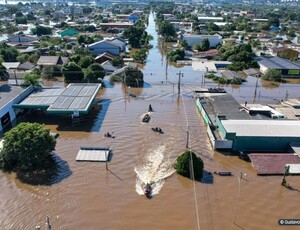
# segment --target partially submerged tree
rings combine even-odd
[[[103,79],[105,75],[105,71],[103,67],[99,64],[97,63],[93,63],[95,64],[91,64],[85,71],[84,80],[89,83],[95,83],[99,82]]]
[[[124,78],[123,80],[126,85],[126,86],[141,87],[142,87],[144,82],[143,78],[143,74],[142,71],[137,68],[128,67],[125,71]]]
[[[21,85],[26,86],[32,85],[35,86],[40,86],[40,75],[39,75],[35,73],[29,73],[25,75],[23,84]]]
[[[262,77],[262,79],[269,81],[275,81],[280,82],[282,79],[282,74],[280,70],[273,69],[269,69]]]
[[[80,66],[73,62],[69,62],[65,64],[64,64],[62,68],[62,73],[64,77],[64,81],[67,83],[74,82],[81,82],[83,80],[84,76],[84,74]]]
[[[45,167],[45,164],[51,156],[51,152],[55,149],[56,142],[53,136],[50,135],[50,130],[44,128],[41,124],[35,123],[20,123],[19,125],[7,132],[5,134],[3,143],[3,147],[0,153],[0,168],[7,170],[18,171],[20,170],[31,171]]]
[[[177,158],[177,161],[175,165],[175,169],[177,173],[185,177],[187,177],[193,179],[191,169],[193,169],[194,177],[195,180],[201,180],[204,166],[204,164],[200,157],[197,157],[195,153],[187,150],[181,155]]]

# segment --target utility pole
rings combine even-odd
[[[186,147],[187,149],[189,146],[189,126],[187,126],[187,134]]]
[[[168,79],[168,60],[166,56],[166,67],[165,72],[166,82]]]
[[[180,70],[178,74],[177,72],[178,78],[179,76],[178,81],[178,95],[180,95],[181,79],[182,76],[183,78],[183,72],[182,74]]]

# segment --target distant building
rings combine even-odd
[[[210,48],[214,48],[219,45],[222,44],[222,36],[218,35],[197,35],[181,34],[180,32],[179,37],[179,41],[181,41],[185,40],[190,47],[191,47],[196,44],[201,42],[205,39],[208,39],[210,43]]]
[[[121,52],[122,47],[119,45],[112,42],[105,40],[101,40],[103,41],[100,41],[93,43],[89,45],[87,45],[87,47],[90,51],[96,55],[99,55],[103,53],[107,52],[111,53],[115,55],[119,55]]]
[[[57,56],[40,56],[39,61],[38,59],[37,65],[41,68],[45,67],[46,66],[50,66],[63,65],[64,63],[63,59],[61,58],[63,57]]]
[[[28,36],[22,35],[15,35],[17,36],[10,37],[7,39],[7,43],[20,44],[27,43],[31,43],[37,40],[36,38]]]
[[[110,28],[117,28],[126,29],[131,27],[132,25],[133,27],[133,23],[124,23],[117,22],[113,23],[101,23],[98,25],[102,28],[100,29],[106,30]]]
[[[260,71],[263,73],[266,73],[269,69],[273,69],[280,70],[283,75],[290,76],[299,76],[300,74],[300,64],[288,60],[283,58],[277,57],[258,57],[257,60],[260,67]]]
[[[99,63],[100,64],[101,64],[107,61],[112,61],[114,57],[115,57],[117,56],[108,52],[104,52],[106,53],[103,53],[99,55],[95,58],[95,62]]]
[[[64,31],[60,32],[61,37],[70,36],[72,37],[73,36],[79,33],[78,32],[78,31],[74,29],[70,28],[71,29],[62,30]]]
[[[116,38],[112,39],[109,41],[120,46],[121,48],[122,53],[124,50],[125,52],[126,46],[126,41],[123,39],[119,38]]]
[[[199,22],[214,21],[224,21],[223,17],[208,17],[204,16],[206,17],[201,16],[199,17],[198,18]]]

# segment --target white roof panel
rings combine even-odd
[[[300,122],[293,120],[221,120],[222,123],[227,133],[236,133],[236,136],[260,136],[281,137],[300,137]]]

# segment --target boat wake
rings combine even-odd
[[[142,163],[135,167],[135,171],[137,175],[136,182],[136,192],[140,195],[144,195],[144,188],[147,183],[151,184],[152,191],[152,195],[157,195],[163,186],[166,178],[170,176],[174,173],[173,164],[168,158],[165,152],[165,146],[160,146],[153,150],[154,151],[149,151],[144,158]]]

